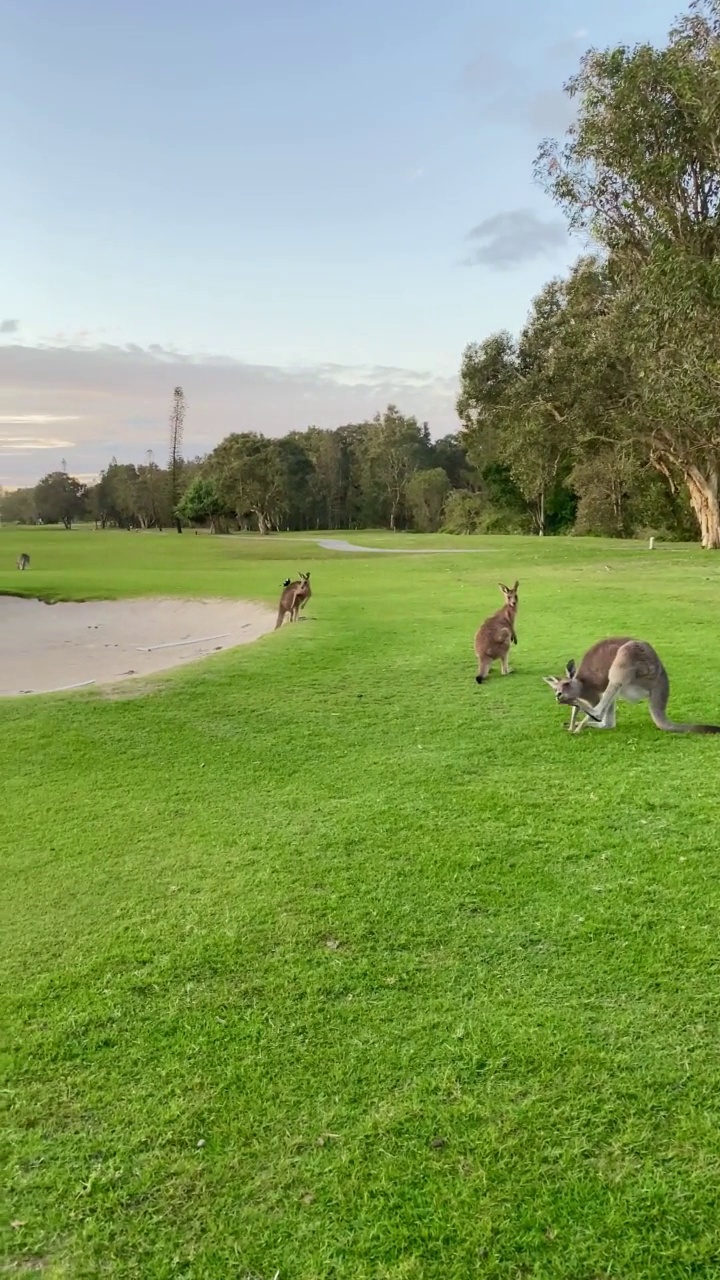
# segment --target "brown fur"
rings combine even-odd
[[[486,679],[493,661],[500,659],[503,676],[511,674],[507,659],[511,644],[518,644],[514,625],[518,607],[518,580],[511,589],[499,583],[505,602],[502,608],[485,620],[476,634],[474,645],[478,663],[478,673],[475,680],[479,685]]]
[[[17,568],[22,571],[29,567],[30,563],[30,557],[27,553],[23,553],[18,557],[17,564]]]
[[[720,733],[720,726],[677,723],[668,719],[666,712],[670,689],[669,679],[664,665],[651,645],[625,637],[613,637],[598,642],[585,653],[578,670],[573,661],[568,662],[564,678],[544,677],[545,681],[555,691],[557,703],[572,707],[569,730],[577,734],[588,724],[601,728],[615,728],[617,699],[631,702],[648,701],[650,715],[656,727],[667,732],[705,734]],[[585,717],[575,729],[575,721],[578,710],[586,712]]]
[[[280,599],[275,629],[281,628],[287,615],[292,623],[297,620],[300,609],[304,608],[312,593],[310,585],[310,573],[300,574],[298,580],[285,582]]]

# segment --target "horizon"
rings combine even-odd
[[[462,349],[503,327],[517,333],[535,296],[549,277],[565,273],[580,252],[554,206],[532,180],[532,162],[543,135],[563,136],[573,114],[562,87],[588,46],[663,40],[679,4],[641,0],[632,11],[618,0],[555,0],[540,13],[530,0],[518,0],[499,15],[461,0],[444,5],[398,0],[390,13],[375,0],[361,12],[282,0],[271,15],[255,0],[238,13],[228,0],[209,0],[200,12],[190,0],[159,0],[151,13],[132,0],[119,12],[101,15],[89,0],[40,0],[31,10],[13,8],[0,61],[12,108],[7,187],[0,228],[13,253],[0,310],[0,487],[28,487],[66,458],[73,475],[96,476],[109,460],[136,461],[150,449],[164,459],[173,386],[183,385],[188,403],[186,454],[204,453],[231,431],[257,430],[266,436],[366,419],[395,402],[403,414],[428,421],[434,439],[457,429],[455,400]]]

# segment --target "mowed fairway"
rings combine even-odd
[[[564,734],[566,716],[541,681],[606,633],[627,632],[654,643],[670,671],[672,718],[720,722],[720,558],[693,548],[572,540],[410,538],[352,534],[352,541],[399,547],[483,548],[479,555],[339,555],[298,540],[7,530],[0,532],[0,589],[65,599],[144,595],[226,595],[275,603],[284,577],[310,568],[314,593],[301,624],[142,687],[0,702],[0,821],[5,1053],[0,1274],[151,1280],[474,1280],[718,1277],[720,1264],[720,740],[658,733],[643,706],[620,705],[615,733]],[[514,676],[476,687],[472,638],[482,618],[502,604],[497,580],[521,579]],[[28,574],[12,568],[22,550],[33,557]]]

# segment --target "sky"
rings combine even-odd
[[[561,215],[533,181],[532,163],[542,138],[563,136],[573,108],[561,88],[588,46],[663,40],[681,0],[508,0],[503,4],[464,0],[165,0],[3,0],[0,62],[3,198],[0,204],[0,487],[30,484],[66,460],[69,472],[90,479],[111,459],[165,462],[172,389],[182,384],[188,401],[184,452],[204,453],[230,431],[256,430],[268,435],[365,419],[391,402],[429,424],[434,437],[456,429],[457,375],[463,348],[501,328],[520,329],[533,298],[548,278],[566,270],[582,248],[568,237]]]

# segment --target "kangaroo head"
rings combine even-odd
[[[514,586],[510,588],[501,583],[498,584],[508,606],[513,609],[517,609],[518,603],[518,591],[519,583],[516,579]]]
[[[565,676],[560,678],[552,677],[543,677],[544,682],[550,686],[555,693],[557,703],[564,705],[573,705],[582,694],[582,684],[576,677],[576,665],[573,659],[567,663]]]
[[[300,573],[299,576],[301,582],[309,584],[310,576],[310,572],[306,573]]]

